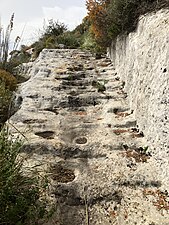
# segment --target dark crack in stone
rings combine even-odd
[[[53,139],[54,133],[53,131],[45,131],[41,132],[36,132],[35,135],[39,136],[46,139]]]

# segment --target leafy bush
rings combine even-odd
[[[45,48],[50,48],[48,49],[56,48],[56,39],[52,36],[51,36],[47,38],[45,42]]]
[[[11,103],[12,93],[16,88],[17,84],[17,80],[16,79],[13,75],[8,72],[4,70],[0,69],[0,125],[1,125],[8,119],[9,113],[9,108]]]
[[[84,38],[89,29],[90,23],[87,17],[86,16],[83,20],[82,24],[78,25],[73,31],[68,31],[66,27],[63,23],[56,22],[50,19],[48,25],[45,25],[43,30],[41,36],[38,41],[33,44],[32,45],[33,48],[35,48],[35,52],[37,57],[42,50],[42,49],[46,48],[53,49],[60,48],[59,44],[63,44],[65,47],[70,49],[77,48],[81,47],[84,41]]]
[[[105,48],[99,45],[96,41],[93,36],[89,31],[84,37],[83,40],[83,44],[81,46],[82,49],[91,51],[92,53],[96,55],[100,55],[100,56],[104,53],[106,52]]]
[[[9,72],[10,73],[15,74],[15,70],[17,66],[18,66],[22,63],[24,62],[18,60],[12,59],[13,60],[8,60],[10,61],[6,62],[5,66],[5,70]],[[0,63],[0,68],[4,68],[3,65],[2,67]]]
[[[87,16],[83,18],[82,23],[75,28],[72,32],[73,33],[74,33],[76,37],[80,38],[87,33],[88,33],[89,29],[90,29],[91,23],[88,17],[89,16]]]
[[[63,34],[58,36],[56,39],[57,44],[63,44],[67,47],[65,48],[76,48],[80,47],[81,42],[79,38],[72,32],[67,32]]]
[[[109,40],[108,33],[109,22],[108,17],[108,7],[110,3],[111,0],[86,0],[86,3],[88,11],[88,20],[90,21],[91,27],[90,25],[90,30],[92,33],[98,45],[102,46],[106,46],[109,44],[108,41]]]
[[[32,46],[35,50],[35,58],[37,58],[41,51],[46,47],[46,42],[45,44],[46,40],[47,39],[40,38],[39,40],[32,44]]]
[[[50,20],[49,20],[47,25],[45,24],[43,28],[42,35],[42,37],[49,37],[53,36],[55,37],[60,35],[64,33],[65,31],[66,33],[67,28],[65,24],[58,22],[60,21],[55,21],[52,19]]]
[[[67,29],[65,24],[58,22],[60,21],[55,21],[51,19],[51,20],[48,21],[48,24],[45,24],[42,31],[41,30],[41,35],[39,39],[39,40],[32,44],[32,46],[35,50],[35,57],[38,57],[39,53],[45,48],[57,48],[57,38],[60,34],[61,35],[66,32]]]
[[[19,160],[18,155],[22,146],[22,142],[18,139],[13,140],[9,137],[9,133],[7,128],[3,128],[0,133],[0,200],[1,204],[0,205],[0,224],[11,225],[31,225],[39,224],[45,216],[47,212],[46,207],[45,208],[46,203],[44,200],[40,200],[41,192],[43,188],[37,184],[40,183],[36,177],[31,174],[28,176],[24,175],[22,169],[22,160]]]
[[[11,101],[12,93],[10,90],[5,87],[5,83],[4,82],[0,82],[0,128],[1,126],[8,118],[9,112],[8,114],[9,106]]]
[[[124,33],[128,33],[134,31],[137,26],[138,20],[140,15],[146,14],[146,13],[161,9],[162,8],[169,7],[169,1],[167,0],[116,0],[111,0],[109,5],[107,9],[109,21],[111,21],[111,24],[109,28],[109,31],[113,38],[120,34]]]
[[[14,91],[15,90],[17,85],[17,81],[15,77],[13,75],[6,71],[2,69],[0,69],[0,82],[2,82],[6,85],[4,86],[11,91]]]
[[[92,84],[93,87],[97,88],[98,92],[104,93],[106,90],[105,82],[103,82],[93,81]]]
[[[84,50],[88,50],[96,56],[97,57],[98,55],[100,59],[101,55],[105,53],[106,51],[105,47],[103,47],[100,45],[99,45],[94,36],[93,32],[91,32],[91,22],[88,16],[86,16],[83,20],[81,24],[77,26],[74,30],[70,32],[65,33],[64,35],[66,36],[67,33],[68,33],[68,37],[69,39],[69,34],[73,42],[67,47],[72,48],[72,46],[75,48],[80,48]]]
[[[91,30],[94,36],[97,43],[102,46],[106,47],[110,45],[111,41],[121,34],[126,34],[130,32],[134,31],[137,26],[138,20],[140,15],[158,10],[162,8],[169,8],[169,1],[167,0],[110,0],[86,0],[88,12],[89,19],[91,23]]]
[[[94,51],[96,47],[96,45],[97,45],[95,40],[89,32],[84,38],[84,41],[81,47],[84,49]]]

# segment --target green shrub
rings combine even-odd
[[[56,48],[56,38],[55,40],[54,36],[51,36],[47,38],[45,42],[45,48],[47,48],[52,49],[53,47],[53,49]]]
[[[93,87],[97,88],[98,92],[104,93],[106,91],[105,82],[93,81],[92,84]]]
[[[60,35],[56,38],[57,44],[64,44],[66,48],[70,48],[71,49],[80,47],[80,39],[77,37],[76,36],[73,32],[65,32],[67,33],[62,33],[64,34]]]
[[[109,21],[111,21],[110,25],[108,29],[108,33],[111,34],[110,37],[114,38],[121,33],[125,33],[126,32],[128,33],[134,30],[136,27],[138,20],[139,14],[138,9],[140,5],[141,7],[141,1],[139,0],[125,0],[127,1],[121,0],[112,0],[109,6],[108,11],[108,15]]]
[[[60,21],[55,21],[52,19],[50,20],[49,20],[47,25],[45,24],[43,28],[42,35],[42,37],[46,37],[55,36],[55,37],[60,35],[64,33],[65,31],[66,33],[67,28],[65,24],[63,23],[58,22]]]
[[[19,160],[18,155],[22,146],[22,142],[18,139],[15,139],[15,141],[11,140],[9,133],[7,128],[3,128],[0,133],[0,204],[0,224],[11,225],[35,225],[42,224],[38,221],[42,221],[46,214],[47,216],[46,203],[44,200],[40,200],[41,192],[43,188],[39,184],[39,180],[30,174],[26,176],[23,174],[22,167],[22,160]]]
[[[87,34],[84,38],[84,40],[82,46],[81,46],[83,49],[90,50],[94,51],[97,45],[95,40],[92,36],[91,34]]]
[[[139,17],[141,15],[158,10],[162,8],[166,8],[169,7],[169,1],[167,0],[116,0],[111,0],[109,5],[107,9],[107,12],[109,24],[108,30],[109,36],[113,38],[117,37],[117,35],[131,32],[135,30],[137,26]]]
[[[90,28],[91,24],[89,19],[87,15],[86,17],[83,18],[82,23],[75,28],[72,32],[72,33],[76,35],[76,37],[82,38],[81,37],[85,34],[87,34]]]
[[[100,1],[95,0],[89,1],[91,0],[87,0],[88,13],[91,24],[91,29],[97,43],[98,44],[103,47],[108,47],[113,39],[115,39],[118,35],[125,34],[132,32],[136,29],[140,15],[143,15],[147,13],[156,11],[162,8],[169,8],[169,0],[98,0]]]
[[[8,114],[9,106],[11,101],[12,93],[10,90],[5,87],[5,83],[1,81],[0,82],[0,127],[8,118],[9,112]]]
[[[83,40],[83,44],[81,46],[82,49],[91,51],[93,54],[97,55],[101,55],[105,53],[106,51],[106,49],[98,44],[96,40],[94,39],[93,35],[89,32],[84,36]]]
[[[10,61],[6,62],[5,66],[5,70],[12,74],[16,73],[15,72],[15,68],[21,64],[22,63],[24,63],[16,59],[11,59],[13,60],[8,60]],[[0,66],[0,68],[4,68],[2,67]]]
[[[134,31],[136,29],[138,22],[139,16],[151,12],[158,10],[162,8],[166,8],[169,7],[169,1],[167,0],[117,0],[111,0],[109,6],[108,5],[107,11],[109,23],[108,33],[112,35],[110,36],[113,38],[117,37],[117,35]]]
[[[66,32],[67,29],[65,24],[58,22],[60,21],[55,21],[52,19],[48,21],[48,24],[45,24],[41,33],[39,40],[32,44],[32,46],[35,50],[35,58],[38,57],[39,53],[45,48],[57,48],[57,38],[60,34],[61,35]]]
[[[12,93],[16,88],[17,84],[17,80],[16,79],[13,75],[8,72],[4,70],[0,69],[0,126],[8,119],[9,113],[10,104],[11,104]]]
[[[17,83],[17,79],[10,73],[2,69],[0,69],[0,82],[2,82],[6,85],[4,86],[11,91],[14,91],[16,89]]]
[[[46,47],[46,39],[44,38],[40,38],[39,40],[32,44],[32,46],[35,50],[35,58],[37,58],[42,50]]]

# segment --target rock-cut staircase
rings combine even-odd
[[[57,209],[49,224],[68,225],[162,225],[169,225],[169,206],[168,195],[160,190],[160,185],[154,164],[154,159],[149,152],[144,137],[144,133],[139,128],[127,101],[127,94],[123,90],[125,82],[120,79],[108,57],[97,60],[88,52],[82,52],[78,50],[68,50],[43,50],[39,57],[33,64],[29,72],[30,79],[19,86],[16,99],[17,110],[9,121],[13,133],[21,133],[26,138],[22,154],[28,156],[24,166],[39,168],[42,174],[47,173],[51,180],[51,199],[57,203]]]

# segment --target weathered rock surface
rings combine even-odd
[[[135,112],[130,109],[127,100],[127,94],[123,91],[124,83],[120,79],[109,59],[96,60],[88,53],[81,52],[77,50],[68,50],[44,50],[29,71],[30,79],[20,86],[17,95],[16,104],[19,110],[9,119],[9,124],[14,135],[22,134],[26,139],[22,154],[28,156],[24,166],[35,167],[42,171],[46,171],[51,179],[51,198],[57,202],[57,212],[48,224],[69,225],[107,225],[111,224],[124,225],[167,225],[169,220],[169,203],[168,192],[161,192],[161,184],[156,167],[156,159],[147,152],[145,139],[142,131],[138,129],[134,116]]]
[[[128,94],[130,107],[134,110],[134,115],[141,130],[143,130],[147,140],[147,145],[150,146],[157,161],[156,167],[158,167],[163,184],[163,188],[169,190],[169,140],[168,136],[169,128],[169,37],[168,33],[169,27],[169,10],[161,10],[159,12],[142,17],[139,22],[137,31],[126,37],[121,37],[117,39],[116,43],[112,43],[109,53],[116,67],[117,73],[125,83],[125,90]]]

